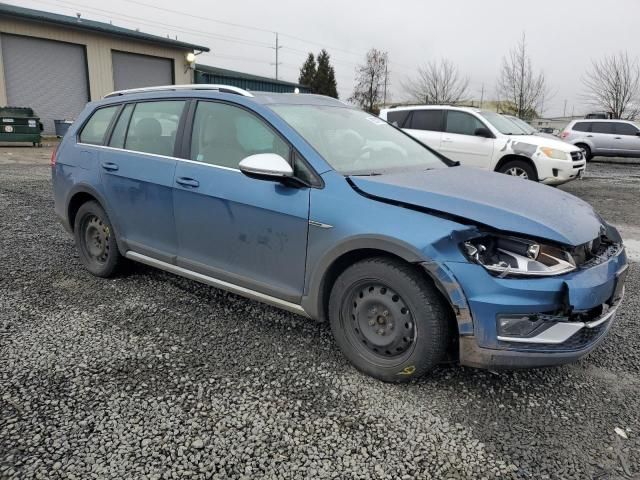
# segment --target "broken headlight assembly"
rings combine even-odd
[[[481,237],[466,241],[462,245],[463,252],[470,261],[480,265],[498,277],[539,276],[537,277],[559,275],[567,273],[576,269],[576,264],[570,253],[558,247],[544,244],[535,241],[514,237],[494,235],[486,235]]]

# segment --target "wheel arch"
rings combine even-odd
[[[328,320],[328,308],[330,292],[335,281],[344,270],[355,263],[367,258],[382,257],[397,259],[411,265],[429,281],[433,283],[444,299],[457,321],[455,327],[459,332],[460,310],[449,293],[450,287],[445,279],[438,275],[436,269],[426,267],[436,263],[427,258],[420,252],[412,247],[391,239],[381,239],[367,238],[365,239],[355,239],[344,243],[330,252],[320,261],[310,277],[306,295],[302,300],[302,306],[311,318],[324,322]]]
[[[80,207],[85,203],[89,201],[95,201],[104,209],[108,216],[115,234],[116,241],[121,252],[125,251],[119,235],[118,236],[119,229],[116,221],[109,211],[106,201],[98,191],[89,185],[79,184],[72,189],[69,194],[65,209],[66,219],[72,234],[74,233],[75,225],[75,217]]]
[[[494,169],[497,173],[506,163],[516,160],[525,162],[532,167],[535,173],[537,178],[539,178],[539,173],[537,168],[535,164],[532,159],[523,155],[513,154],[507,154],[500,158]]]

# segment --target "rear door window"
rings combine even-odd
[[[414,110],[410,123],[410,129],[441,132],[442,130],[442,122],[443,110],[430,110]]]
[[[593,122],[592,125],[592,130],[590,130],[594,133],[605,134],[613,134],[614,132],[614,123],[612,122]]]
[[[399,111],[391,111],[387,112],[387,121],[393,125],[400,128],[406,127],[405,124],[412,110],[401,110]]]
[[[615,130],[616,134],[621,135],[635,136],[638,132],[638,129],[633,125],[626,123],[620,122],[616,122],[615,125]]]
[[[134,104],[128,104],[122,111],[117,121],[113,130],[109,144],[109,146],[117,148],[124,148],[124,146],[127,130],[132,113],[134,108]]]
[[[472,115],[465,112],[452,110],[447,112],[446,131],[448,133],[467,135],[474,135],[477,128],[486,128],[482,122]]]
[[[590,131],[591,123],[589,122],[577,122],[572,128],[573,131],[587,132]]]
[[[183,100],[143,102],[136,104],[131,116],[125,142],[124,149],[165,156],[173,156],[178,126],[185,104]]]
[[[79,136],[79,141],[82,143],[98,145],[102,145],[112,120],[119,107],[119,105],[109,107],[101,108],[94,112],[83,128]]]

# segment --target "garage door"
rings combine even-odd
[[[169,59],[129,53],[112,51],[112,59],[115,90],[120,90],[143,87],[173,84],[173,61]]]
[[[12,106],[32,107],[41,118],[44,124],[45,133],[54,133],[54,119],[75,119],[82,110],[89,99],[86,59],[84,46],[28,37],[3,34],[0,37],[8,104]]]

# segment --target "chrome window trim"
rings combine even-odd
[[[168,156],[146,152],[114,147],[77,142],[77,145],[99,148],[108,150],[122,152],[139,154],[146,155],[154,157],[180,161],[194,164],[207,166],[215,168],[237,172],[242,173],[239,169],[228,167],[187,159],[172,156]]]

